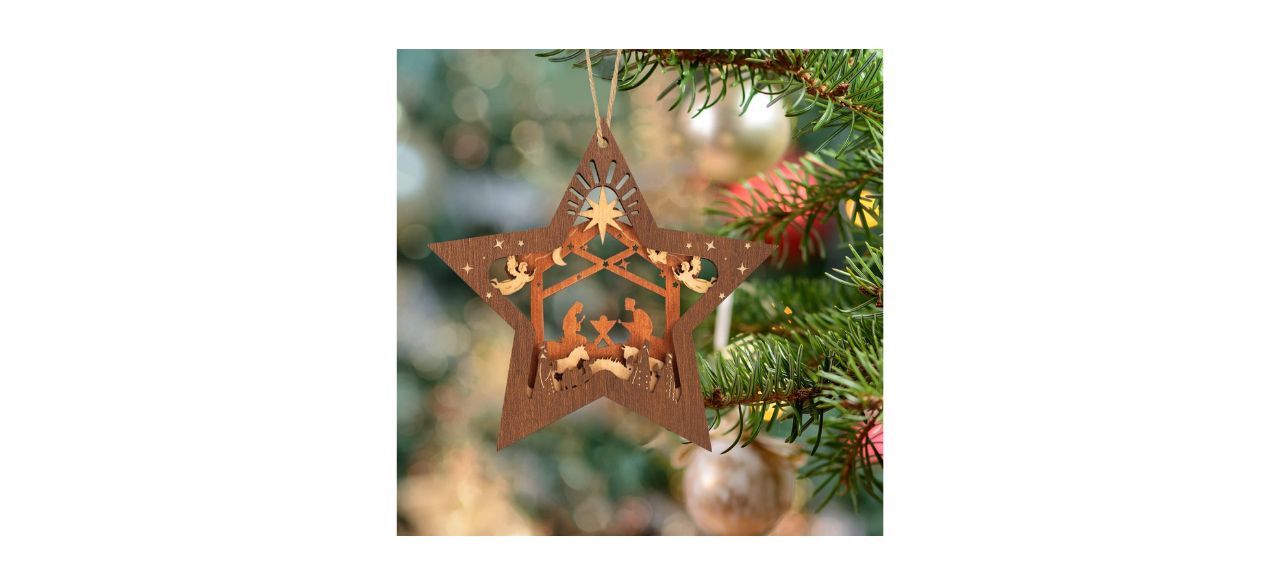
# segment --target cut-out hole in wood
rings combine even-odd
[[[500,256],[493,260],[488,268],[489,279],[485,290],[481,293],[481,297],[490,298],[501,296],[512,302],[525,314],[529,314],[530,308],[530,285],[536,277],[536,271],[527,260],[522,260],[519,254],[505,257]]]
[[[714,284],[718,278],[718,272],[713,262],[700,256],[695,255],[690,257],[680,259],[672,268],[674,280],[684,288],[699,294],[705,294]]]
[[[639,255],[628,263],[626,267],[628,271],[645,280],[659,286],[663,286],[665,282],[662,271],[656,266]]]
[[[584,272],[598,264],[562,247],[557,255],[563,264],[553,261],[552,265],[545,267],[542,272],[541,283],[544,288],[557,287],[563,282],[576,276],[580,277],[575,282],[588,275],[584,276]]]
[[[543,312],[544,341],[565,340],[566,326],[570,327],[570,337],[574,335],[573,322],[579,323],[576,331],[583,336],[593,355],[601,356],[614,355],[617,351],[603,352],[594,351],[612,345],[638,345],[652,336],[661,338],[665,331],[666,316],[664,295],[638,286],[633,282],[610,271],[603,271],[591,278],[577,281],[569,287],[549,297],[544,297]],[[564,317],[572,313],[573,321]],[[610,320],[616,323],[609,325]]]

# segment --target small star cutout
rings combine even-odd
[[[491,292],[487,292],[485,296],[487,298],[492,298],[492,294]]]
[[[522,247],[524,246],[524,242],[523,240],[519,240],[517,244]]]
[[[497,240],[494,247],[497,248],[502,248],[503,241],[501,240]]]
[[[725,294],[724,293],[720,293],[719,295],[719,299],[723,299],[725,298]]]
[[[472,268],[468,262],[463,268],[464,271],[468,274],[473,268],[473,266]]]
[[[692,244],[690,243],[686,243],[686,248],[692,248]]]
[[[618,262],[617,261],[617,265],[622,268],[625,269],[628,267],[628,263],[630,263],[626,260],[622,260]]]
[[[741,273],[745,273],[746,269],[745,265],[744,264],[740,264],[740,266],[736,269]]]
[[[748,242],[745,245],[746,250],[751,248],[751,244],[752,243]]]
[[[715,247],[714,242],[707,242],[706,245],[708,250],[715,249]]]

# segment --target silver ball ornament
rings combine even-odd
[[[732,441],[726,438],[713,438],[711,453],[692,445],[675,455],[675,465],[685,467],[682,485],[686,508],[697,526],[705,533],[719,535],[761,535],[769,533],[790,509],[795,494],[796,472],[802,459],[794,446],[769,437],[757,437],[756,441],[746,447],[738,446],[721,455]]]

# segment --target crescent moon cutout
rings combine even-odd
[[[561,255],[561,248],[557,247],[553,252],[552,257],[553,262],[557,265],[561,266],[565,266],[566,264]]]

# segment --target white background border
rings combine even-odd
[[[0,405],[2,582],[265,582],[726,581],[739,578],[858,582],[1275,581],[1276,467],[1277,243],[1275,19],[1230,1],[1203,7],[1080,2],[1052,9],[1021,3],[947,3],[888,9],[816,2],[716,8],[702,3],[451,5],[421,1],[320,7],[313,3],[219,2],[196,7],[164,2],[48,3],[0,8]],[[887,377],[890,417],[884,539],[455,539],[394,537],[394,150],[395,48],[536,46],[879,46],[887,49]]]

